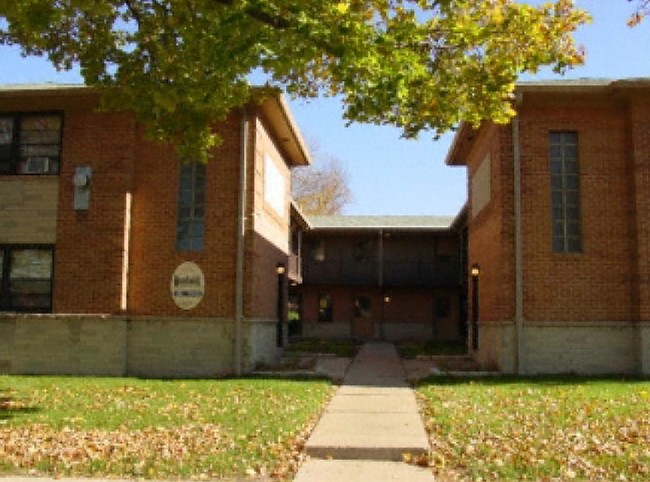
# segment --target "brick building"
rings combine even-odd
[[[417,216],[314,216],[307,219],[308,227],[302,238],[302,281],[289,293],[300,315],[302,335],[310,337],[402,340],[409,339],[445,341],[458,341],[465,337],[465,317],[463,313],[461,242],[453,217]]]
[[[224,140],[211,154],[209,164],[178,164],[173,147],[146,141],[131,112],[97,112],[98,94],[91,89],[79,86],[41,85],[0,87],[0,351],[0,373],[75,373],[156,376],[205,376],[249,370],[256,362],[272,360],[278,353],[278,265],[287,265],[290,200],[290,168],[310,163],[309,154],[281,96],[271,97],[236,112],[214,128]]]
[[[486,123],[477,129],[462,124],[448,155],[447,164],[468,168],[468,264],[480,269],[480,273],[470,284],[470,312],[477,316],[472,338],[473,354],[482,364],[508,372],[650,373],[650,79],[633,79],[616,81],[590,80],[521,83],[516,90],[517,117],[506,127]]]

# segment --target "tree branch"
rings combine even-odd
[[[271,27],[283,30],[287,29],[292,25],[285,18],[279,17],[249,5],[250,6],[245,7],[244,11],[248,16],[265,24]],[[234,6],[236,0],[212,0],[218,3],[227,6]]]

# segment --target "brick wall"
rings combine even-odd
[[[60,190],[53,298],[54,312],[63,313],[119,313],[122,290],[122,276],[126,193],[131,189],[135,142],[135,123],[131,115],[124,113],[99,113],[92,110],[76,111],[66,107],[62,148],[62,159],[59,181]],[[90,205],[88,210],[78,211],[73,209],[73,180],[75,168],[81,166],[93,168],[90,183]]]
[[[606,102],[598,98],[573,96],[571,105],[567,105],[554,97],[540,96],[529,100],[525,98],[520,113],[520,132],[522,176],[522,214],[524,297],[524,316],[526,320],[627,321],[632,319],[631,293],[632,279],[630,241],[633,237],[629,206],[632,201],[627,166],[625,138],[625,110],[615,102]],[[582,253],[553,253],[551,242],[551,201],[548,144],[548,132],[553,131],[577,131],[579,145],[580,189],[582,232]]]
[[[526,372],[566,372],[597,373],[646,371],[644,360],[648,357],[646,345],[638,346],[638,325],[649,320],[650,241],[647,214],[650,209],[650,169],[646,156],[650,149],[650,96],[642,93],[616,93],[598,91],[564,94],[560,90],[547,93],[526,91],[518,108],[522,182],[523,318],[521,368]],[[469,187],[483,160],[490,156],[490,199],[469,221],[469,264],[477,262],[481,265],[480,292],[480,349],[474,356],[486,366],[497,366],[506,372],[514,369],[515,352],[513,324],[515,299],[513,152],[512,127],[485,125],[468,138],[457,140],[463,146],[455,148],[451,163],[467,165]],[[582,241],[583,248],[581,253],[554,253],[552,249],[551,202],[548,142],[548,131],[573,131],[578,133],[579,148]],[[594,361],[594,352],[603,360]]]
[[[276,268],[278,263],[283,263],[287,268],[288,258],[290,191],[290,170],[278,146],[271,136],[267,126],[261,118],[257,118],[254,124],[254,156],[252,164],[252,203],[251,208],[253,229],[250,247],[248,266],[254,268],[249,272],[251,283],[251,294],[247,311],[247,316],[257,319],[277,320],[277,304],[278,282]],[[273,172],[277,177],[275,186],[274,179],[265,178]],[[272,201],[276,202],[278,206],[273,206]]]
[[[234,115],[217,131],[224,141],[212,152],[206,168],[205,231],[205,248],[201,251],[177,251],[176,246],[176,234],[178,197],[179,165],[173,147],[144,142],[138,143],[134,182],[129,277],[130,288],[129,299],[129,313],[140,315],[162,315],[196,317],[208,316],[225,317],[234,317],[234,299],[237,221],[237,209],[240,149],[239,140],[239,117]],[[172,276],[177,266],[186,261],[195,262],[203,271],[205,278],[205,294],[200,304],[195,308],[186,312],[177,307],[171,297],[170,284]]]

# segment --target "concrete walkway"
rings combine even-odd
[[[293,482],[345,481],[349,482],[384,481],[429,482],[434,481],[432,471],[402,462],[403,454],[419,455],[428,453],[429,445],[412,390],[406,382],[404,368],[393,344],[381,342],[372,342],[364,345],[349,368],[342,385],[337,391],[305,446],[310,457],[299,470]]]

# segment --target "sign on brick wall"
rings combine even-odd
[[[203,272],[197,264],[188,261],[183,263],[177,267],[172,277],[171,286],[172,297],[176,305],[181,309],[188,310],[195,308],[202,300],[205,290],[205,280]]]

